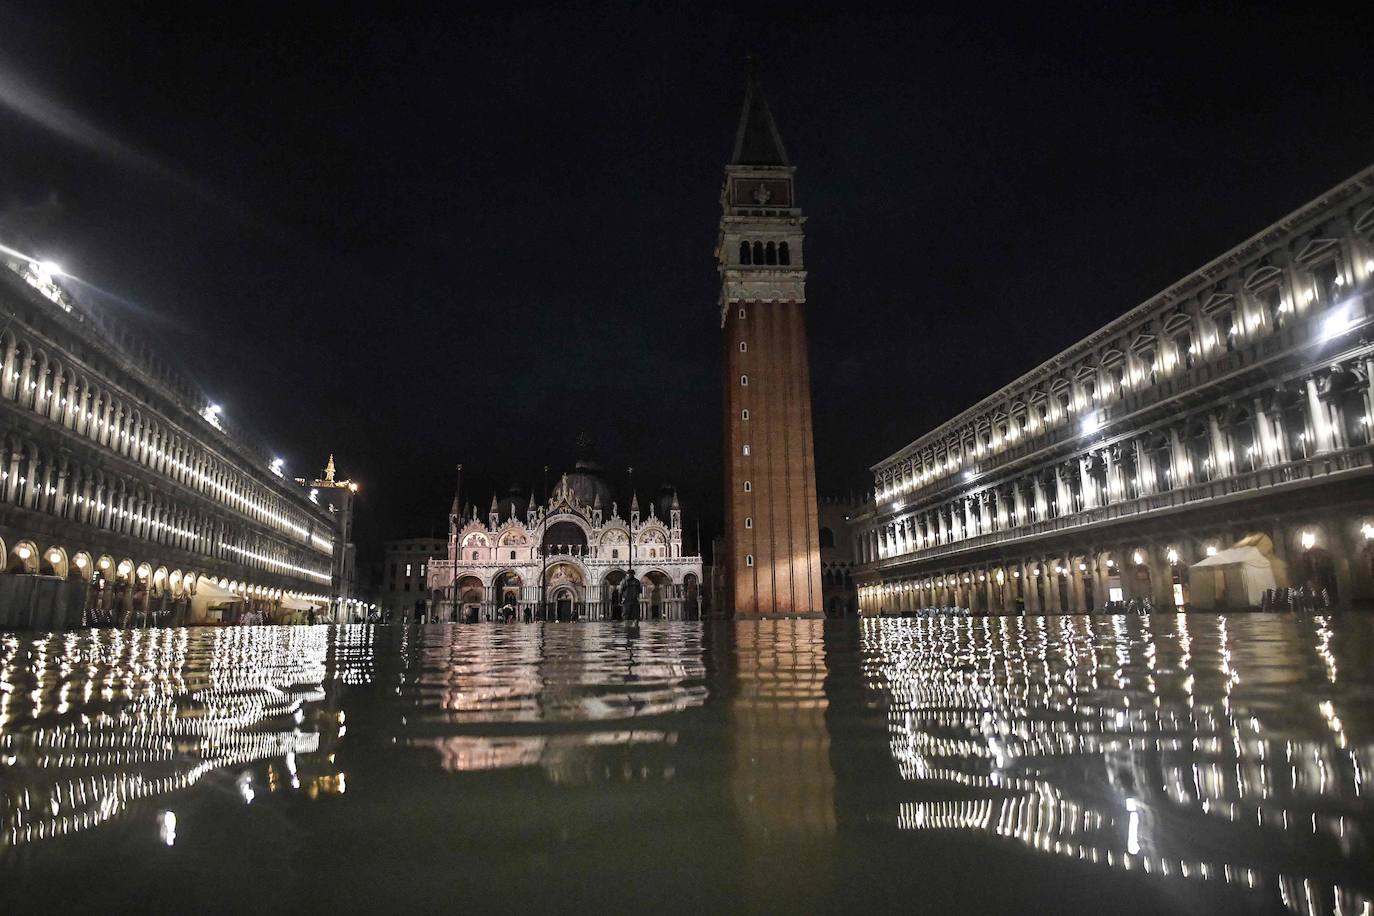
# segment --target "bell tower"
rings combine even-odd
[[[724,355],[727,608],[738,616],[796,615],[821,616],[822,602],[805,300],[803,217],[795,198],[794,175],[752,63],[730,163],[726,166],[716,258],[721,279],[720,317]]]

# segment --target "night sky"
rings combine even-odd
[[[799,200],[808,216],[807,266],[818,478],[822,493],[861,492],[870,465],[1374,160],[1374,16],[1351,8],[1219,6],[1208,9],[1028,6],[1020,19],[993,5],[957,16],[779,11],[680,4],[420,7],[344,15],[327,5],[0,3],[0,208],[26,225],[42,255],[114,295],[97,302],[141,320],[225,411],[275,444],[293,474],[316,473],[329,453],[364,488],[358,535],[366,552],[382,538],[443,532],[457,462],[465,463],[465,493],[485,511],[493,486],[539,485],[543,466],[570,468],[581,431],[614,478],[632,464],[641,492],[672,481],[707,536],[720,526],[720,348],[714,251],[720,184],[742,100],[746,53],[760,55],[763,87],[798,175]]]

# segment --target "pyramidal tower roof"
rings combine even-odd
[[[755,58],[749,58],[749,73],[744,101],[731,159],[732,165],[775,166],[786,166],[790,164],[776,126],[760,87]]]

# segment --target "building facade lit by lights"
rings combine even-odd
[[[562,476],[544,505],[538,505],[533,495],[493,496],[486,520],[479,519],[475,509],[461,510],[457,494],[451,511],[447,558],[429,561],[427,576],[432,614],[440,620],[487,620],[512,612],[517,619],[602,620],[617,617],[621,588],[632,568],[641,585],[641,614],[648,618],[695,619],[700,615],[702,603],[702,557],[684,551],[681,507],[676,492],[667,487],[657,500],[647,500],[643,512],[637,495],[632,492],[626,516],[597,464],[580,460],[573,471]]]
[[[338,605],[337,568],[348,535],[337,517],[282,474],[282,463],[150,347],[147,335],[85,300],[54,265],[39,263],[5,246],[0,262],[0,554],[6,561],[0,580],[0,614],[20,607],[32,618],[4,620],[10,627],[280,619],[289,614]]]
[[[1248,608],[1289,587],[1325,592],[1334,606],[1374,604],[1374,456],[1370,431],[1374,392],[1374,166],[1350,178],[872,467],[875,496],[854,519],[861,609],[867,615],[954,606],[980,611],[1070,611],[1147,598],[1157,607]]]

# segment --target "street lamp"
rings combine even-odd
[[[547,562],[548,550],[547,539],[548,517],[547,481],[548,475],[548,466],[544,465],[543,473],[543,496],[544,506],[542,506],[540,548],[541,562],[540,603],[539,620],[547,620],[547,596],[546,592],[547,578]]]

